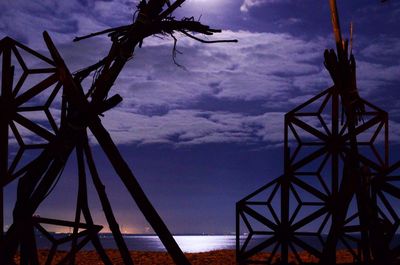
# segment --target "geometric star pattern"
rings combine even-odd
[[[375,194],[380,218],[382,219],[384,223],[388,224],[387,239],[389,243],[390,251],[393,259],[400,259],[400,244],[399,240],[400,228],[400,160],[391,166],[387,169],[382,171],[382,172],[374,182]]]
[[[2,129],[1,145],[3,153],[9,156],[1,158],[8,160],[8,164],[5,168],[6,172],[2,171],[1,178],[1,187],[4,187],[25,173],[30,167],[35,165],[35,159],[56,136],[59,131],[62,112],[64,102],[61,97],[62,87],[56,67],[53,61],[20,43],[8,37],[0,41],[0,70],[2,74],[0,78],[1,83],[0,104],[0,125]],[[51,219],[34,216],[32,219],[34,227],[53,243],[45,264],[51,265],[58,246],[69,242],[73,242],[71,250],[60,262],[60,264],[74,259],[74,255],[91,240],[95,241],[98,233],[102,228],[102,226]],[[73,228],[77,227],[79,231],[61,238],[56,238],[41,225],[53,225]]]
[[[340,97],[335,87],[331,87],[292,110],[285,115],[284,174],[236,203],[237,255],[238,263],[257,264],[273,264],[288,260],[295,263],[317,262],[321,256],[327,235],[331,225],[331,219],[342,176],[344,161],[350,150],[350,139],[347,126],[341,106]],[[388,113],[362,99],[365,108],[355,128],[361,167],[368,168],[374,196],[378,194],[379,217],[390,221],[392,229],[391,237],[393,238],[400,227],[400,209],[393,209],[393,198],[385,199],[390,196],[400,200],[400,174],[396,177],[386,177],[396,169],[400,172],[400,162],[392,167],[388,167]],[[355,195],[350,204],[342,234],[337,247],[353,261],[362,261],[360,246],[361,227]],[[400,246],[393,246],[393,253],[399,253]],[[269,253],[260,256],[262,252]]]
[[[29,165],[51,139],[53,139],[59,128],[58,120],[60,116],[59,112],[61,101],[58,95],[62,86],[58,79],[55,66],[53,61],[20,43],[8,37],[0,40],[0,70],[3,74],[0,78],[1,83],[0,106],[0,114],[3,127],[7,126],[7,134],[8,142],[4,143],[9,152],[7,177],[1,179],[1,185],[3,187],[23,174],[29,166]]]
[[[71,251],[66,254],[57,264],[67,264],[73,260],[75,254],[80,250],[95,236],[101,231],[103,227],[99,225],[91,225],[84,223],[78,223],[60,220],[51,219],[34,216],[32,219],[34,226],[46,239],[52,243],[52,247],[50,248],[49,253],[46,260],[45,265],[52,265],[57,249],[61,245],[72,241],[71,247]],[[61,237],[48,232],[43,225],[48,225],[66,227],[72,229],[76,227],[80,229],[79,233],[66,234]]]

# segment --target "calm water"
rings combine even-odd
[[[236,246],[236,237],[233,235],[179,235],[174,237],[181,248],[183,252],[192,253],[213,251],[214,250],[234,250]],[[127,245],[130,250],[145,251],[166,251],[163,245],[157,236],[145,235],[125,235],[124,238]],[[106,234],[101,234],[100,239],[105,249],[115,249],[116,245],[112,237]],[[321,242],[314,237],[303,236],[301,240],[318,249],[322,248]],[[39,249],[47,249],[51,247],[51,245],[47,239],[38,235],[37,238],[37,244]],[[249,246],[250,248],[264,241],[267,238],[255,236]],[[70,250],[71,242],[59,246],[58,250]],[[400,236],[396,236],[393,242],[393,246],[400,244]],[[94,250],[93,246],[89,243],[84,248],[84,250]],[[265,249],[264,251],[268,252],[272,251],[273,246]],[[57,238],[65,237],[65,234],[54,235]],[[338,243],[338,248],[346,248],[342,243]],[[242,243],[247,238],[243,236],[241,239]],[[357,246],[353,243],[349,243],[353,247]]]
[[[235,249],[236,240],[234,235],[184,235],[180,236],[173,236],[183,251],[188,253],[195,252],[205,252],[214,250]],[[147,251],[165,251],[165,248],[157,236],[141,235],[126,235],[124,238],[127,245],[130,250]],[[100,235],[101,241],[105,249],[113,249],[117,247],[112,237],[108,235]],[[44,249],[46,248],[50,248],[51,246],[47,239],[42,236],[37,236],[37,242],[38,248]],[[70,250],[70,243],[68,243],[59,246],[59,250]],[[90,243],[83,249],[88,250],[93,250],[93,247]],[[66,235],[56,235],[56,238],[60,238]]]

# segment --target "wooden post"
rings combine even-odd
[[[334,34],[336,43],[343,45],[342,44],[342,38],[340,24],[338,11],[337,7],[336,0],[329,0],[330,7],[331,13],[331,18],[333,29]]]
[[[13,72],[13,68],[11,64],[11,44],[9,38],[6,38],[1,41],[1,45],[0,50],[2,50],[3,61],[2,62],[2,81],[1,85],[0,108],[0,179],[3,180],[7,178],[8,170],[8,141],[9,133],[8,128],[9,118],[7,115],[7,103],[10,102],[12,92]],[[4,241],[3,237],[4,229],[3,188],[1,185],[0,190],[0,246],[2,250]],[[0,249],[0,256],[2,251]]]
[[[240,264],[241,264],[241,258],[240,251],[241,253],[240,240],[240,207],[239,203],[240,202],[236,203],[235,214],[236,223],[235,227],[236,239],[236,259],[239,265]]]
[[[279,235],[280,237],[284,237],[279,239],[282,243],[281,244],[281,264],[285,265],[289,264],[289,229],[289,214],[290,200],[290,180],[293,174],[290,161],[290,151],[288,141],[288,122],[289,116],[287,113],[284,118],[285,119],[284,136],[285,137],[284,142],[285,142],[284,149],[284,168],[285,170],[284,175],[281,179],[281,221]]]
[[[85,132],[83,131],[79,142],[76,149],[77,155],[78,164],[79,184],[79,192],[80,196],[79,201],[79,207],[86,221],[89,226],[94,227],[94,223],[90,211],[88,203],[87,189],[86,176],[86,172],[84,158],[84,150],[83,143],[85,136]],[[100,257],[105,265],[112,265],[111,261],[107,255],[101,243],[97,233],[91,229],[89,232],[90,237],[93,244]]]
[[[133,265],[133,262],[126,244],[120,231],[119,226],[115,217],[113,213],[112,208],[106,193],[105,187],[101,181],[97,170],[95,164],[91,150],[87,139],[87,135],[85,135],[84,146],[85,155],[87,160],[88,167],[95,187],[99,197],[105,215],[111,231],[115,240],[125,265]]]
[[[356,89],[355,84],[355,80],[350,80],[356,76],[351,76],[351,66],[355,69],[355,65],[350,65],[350,61],[347,53],[347,44],[342,39],[340,27],[339,16],[337,8],[336,0],[330,0],[331,17],[335,39],[337,46],[337,65],[340,69],[331,74],[335,85],[335,93],[340,94],[347,120],[347,128],[349,136],[350,149],[345,158],[343,172],[342,181],[339,188],[339,192],[335,195],[334,200],[337,203],[332,211],[332,225],[325,245],[323,251],[320,263],[325,265],[336,264],[336,249],[339,238],[342,236],[349,205],[354,195],[356,196],[360,216],[361,236],[361,247],[365,264],[370,264],[370,250],[368,244],[369,240],[368,233],[368,215],[365,210],[366,199],[361,187],[364,185],[361,173],[358,148],[356,131],[357,119],[357,115],[354,104],[348,97],[349,91]],[[338,111],[333,108],[334,114]],[[333,157],[336,165],[336,157]],[[327,67],[334,68],[328,65]],[[337,125],[335,124],[335,131]]]
[[[70,252],[75,254],[77,247],[78,239],[79,227],[81,215],[81,203],[82,205],[84,199],[83,197],[81,184],[81,179],[84,173],[84,171],[83,173],[84,168],[82,165],[82,159],[81,155],[82,155],[80,151],[78,151],[78,147],[76,147],[76,153],[78,165],[78,193],[75,211],[75,215],[73,231],[72,234],[73,234],[73,238],[71,244],[71,248]],[[69,265],[74,265],[75,263],[75,255],[70,255]]]
[[[98,120],[89,125],[90,129],[97,140],[122,181],[146,219],[159,237],[176,264],[183,265],[189,265],[190,263],[179,247],[172,235],[143,191],[129,167],[122,157],[119,151],[107,131]]]

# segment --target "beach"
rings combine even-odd
[[[236,236],[232,235],[176,235],[174,237],[185,254],[193,265],[236,265]],[[173,260],[166,251],[162,243],[158,237],[154,235],[124,235],[125,241],[133,259],[135,265],[139,264],[146,265],[174,265]],[[92,244],[88,243],[76,256],[76,265],[90,265],[103,264],[100,259]],[[117,265],[124,264],[118,251],[112,236],[108,234],[101,234],[100,239],[102,244],[113,264]],[[45,264],[50,249],[52,245],[45,237],[37,236],[37,244],[39,251],[40,264]],[[337,258],[338,264],[353,264],[355,261],[349,250],[343,249],[337,249]],[[52,264],[62,260],[71,248],[70,244],[60,244]],[[309,264],[316,264],[318,259],[305,251],[299,250],[298,255],[303,262]],[[265,261],[269,260],[270,254],[272,248],[268,248],[251,258],[252,260]],[[312,246],[318,246],[318,241],[314,241],[308,238],[303,239]],[[290,252],[289,259],[292,264],[297,264],[295,255]],[[52,234],[56,239],[60,240],[69,234]],[[254,237],[255,245],[266,239],[263,237]],[[274,256],[273,262],[278,261],[279,254]],[[245,237],[240,237],[242,245]]]
[[[235,250],[216,250],[218,251],[213,251],[197,253],[185,253],[192,265],[236,265]],[[167,252],[135,251],[130,251],[135,265],[175,265],[175,264]],[[94,251],[81,251],[76,256],[76,265],[100,265],[104,263],[99,258],[98,254]],[[353,259],[348,251],[338,251],[337,254],[338,260],[338,264],[353,264]],[[107,254],[114,265],[124,265],[124,264],[117,250],[106,250]],[[318,261],[315,257],[305,253],[299,253],[303,261],[307,263],[314,264]],[[40,264],[44,264],[48,254],[48,250],[39,250],[39,258]],[[53,262],[54,265],[65,256],[67,252],[63,251],[58,251]],[[263,253],[255,256],[253,260],[267,260],[269,256],[269,253]],[[294,257],[292,254],[289,260],[294,261]],[[19,264],[19,259],[17,256],[15,261]]]
[[[220,251],[216,251],[199,253],[185,253],[192,265],[202,265],[206,264],[213,265],[225,265],[236,264],[235,257],[235,252],[231,250],[224,250]],[[130,251],[135,265],[175,265],[172,259],[167,252],[134,251]],[[97,265],[103,264],[98,255],[95,251],[82,251],[77,253],[75,263],[77,265]],[[106,250],[107,254],[114,265],[122,265],[124,264],[117,250]],[[39,260],[40,264],[45,264],[49,250],[39,250]],[[68,253],[64,251],[58,251],[55,256],[52,264],[56,264]],[[18,255],[15,259],[16,263],[19,264],[19,258]]]

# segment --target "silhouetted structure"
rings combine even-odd
[[[356,264],[393,264],[400,256],[400,244],[395,236],[400,224],[400,210],[392,206],[394,200],[400,199],[399,176],[390,176],[399,166],[400,162],[390,167],[388,161],[388,114],[377,107],[359,97],[356,82],[356,69],[354,56],[348,50],[348,42],[342,40],[335,0],[330,0],[337,52],[325,50],[325,65],[331,76],[335,85],[307,101],[285,115],[284,168],[284,175],[254,192],[237,203],[237,258],[239,263],[259,263],[251,259],[262,250],[271,252],[264,264],[288,264],[290,255],[296,263],[309,263],[307,255],[300,255],[301,251],[310,254],[322,265],[336,264],[337,248],[346,249],[351,256]],[[244,230],[248,233],[242,243],[240,236]]]
[[[326,239],[326,235],[329,231],[332,215],[341,204],[338,197],[346,157],[350,154],[350,137],[347,124],[341,124],[341,114],[340,99],[337,89],[331,87],[285,115],[285,174],[264,186],[237,203],[237,229],[238,257],[239,261],[251,261],[251,257],[263,250],[271,251],[273,254],[269,263],[273,264],[275,254],[282,253],[282,262],[289,252],[297,253],[303,250],[321,259]],[[398,182],[400,178],[391,173],[399,167],[400,162],[388,168],[387,144],[388,140],[388,113],[363,100],[366,108],[363,114],[364,122],[359,124],[355,129],[358,140],[359,152],[358,158],[361,164],[368,167],[372,171],[366,174],[371,176],[371,201],[366,206],[373,209],[373,200],[377,201],[379,217],[390,224],[389,239],[394,241],[395,232],[398,228],[400,213],[390,204],[391,196],[400,197]],[[346,215],[345,223],[340,236],[341,246],[346,247],[353,256],[355,261],[360,261],[362,256],[358,245],[362,243],[361,238],[362,228],[355,194],[351,199],[350,208]],[[244,232],[248,233],[242,245],[239,237]],[[393,255],[399,255],[398,249],[392,248]],[[303,261],[300,256],[296,256],[299,262]],[[267,236],[263,241],[258,236]]]
[[[146,196],[129,167],[122,157],[117,147],[102,124],[99,115],[116,106],[123,99],[118,95],[108,97],[111,88],[125,64],[132,56],[136,46],[140,46],[146,37],[156,34],[171,35],[176,40],[173,33],[180,32],[198,41],[209,43],[230,41],[205,41],[188,32],[193,32],[209,35],[220,32],[191,19],[175,20],[170,14],[185,1],[178,0],[173,3],[162,0],[150,0],[139,3],[136,19],[133,24],[92,34],[76,40],[108,33],[113,43],[108,55],[99,62],[76,73],[71,74],[48,34],[44,32],[43,36],[52,59],[50,59],[7,37],[0,41],[0,54],[2,58],[2,76],[0,106],[0,179],[2,188],[19,177],[16,203],[13,213],[13,222],[1,241],[0,264],[13,264],[13,258],[20,245],[21,264],[38,264],[37,252],[34,228],[38,230],[54,244],[45,265],[50,265],[58,245],[72,240],[71,251],[59,264],[74,263],[74,255],[90,240],[105,264],[113,264],[105,252],[97,234],[102,227],[94,224],[88,204],[87,183],[86,179],[89,172],[100,200],[107,221],[125,265],[129,265],[133,263],[114,214],[104,186],[100,178],[88,139],[87,130],[91,131],[116,172],[147,220],[159,237],[176,264],[190,264],[160,217]],[[34,213],[56,185],[73,150],[76,152],[79,183],[75,218],[73,222],[35,217]],[[72,236],[57,240],[42,227],[43,223],[73,228]],[[9,127],[19,147],[16,157],[9,167]],[[25,150],[38,149],[38,153],[33,160],[28,162],[23,157]],[[36,117],[29,118],[28,112],[44,113],[45,119],[49,126],[43,125]],[[86,92],[80,83],[91,74],[95,75],[91,86]],[[37,67],[30,69],[23,56],[29,57],[29,61],[34,60]],[[58,124],[50,110],[60,109]],[[51,106],[58,94],[63,94],[58,106]],[[30,131],[27,143],[19,129]],[[0,227],[3,227],[3,204],[1,200]],[[38,103],[39,99],[46,98],[42,104]],[[15,85],[14,78],[21,74]],[[37,78],[27,81],[32,75]]]

